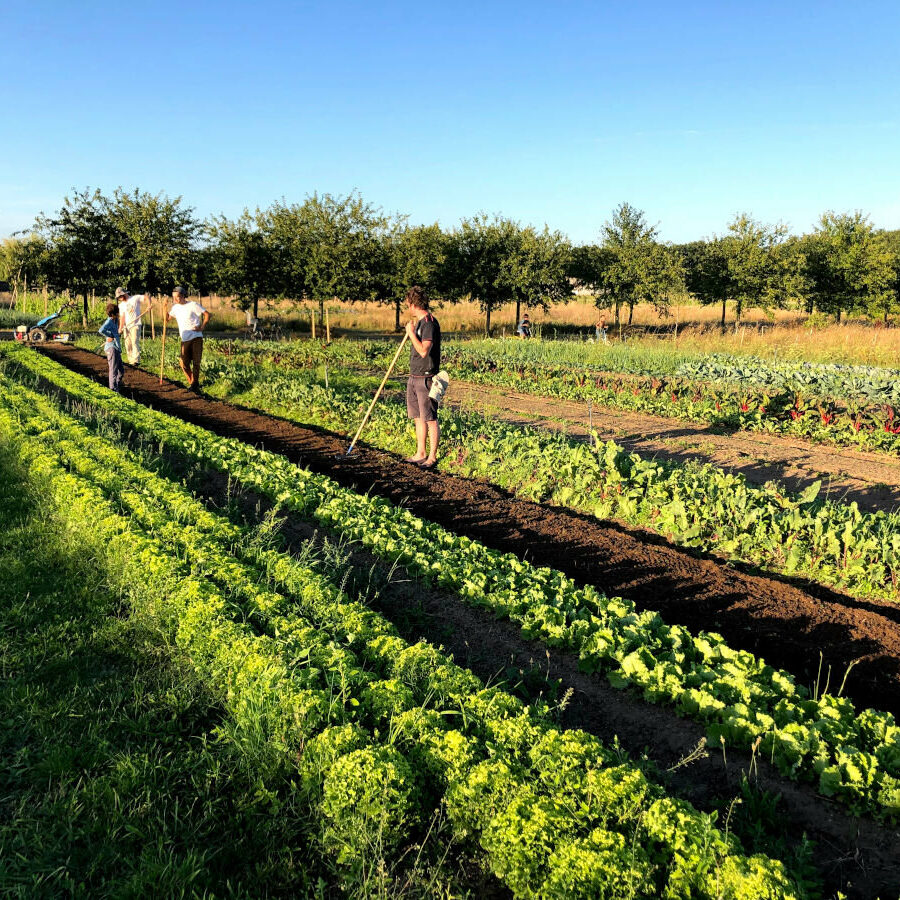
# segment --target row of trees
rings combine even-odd
[[[737,215],[723,235],[683,245],[663,243],[643,212],[623,202],[603,227],[600,243],[573,247],[560,232],[536,229],[501,217],[474,216],[448,232],[435,225],[411,226],[404,216],[387,216],[358,196],[311,195],[302,203],[279,203],[230,219],[221,215],[203,223],[179,198],[118,190],[108,197],[97,191],[73,192],[54,216],[39,215],[32,228],[0,245],[0,276],[14,284],[65,288],[83,298],[85,318],[90,292],[110,292],[117,284],[158,293],[183,282],[195,290],[234,296],[239,306],[257,313],[261,298],[313,300],[321,307],[333,299],[374,301],[394,305],[399,330],[402,299],[409,285],[419,284],[446,301],[470,297],[480,303],[489,332],[492,310],[515,302],[517,322],[523,308],[548,308],[581,287],[593,294],[599,309],[612,309],[617,323],[626,308],[630,323],[635,305],[649,302],[664,314],[673,300],[688,291],[704,304],[721,303],[724,326],[726,303],[732,300],[739,320],[744,307],[783,308],[795,306],[832,315],[860,314],[885,320],[900,310],[900,232],[877,231],[863,214],[824,214],[812,233],[793,237],[783,225],[767,226],[746,215]]]

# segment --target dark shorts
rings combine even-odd
[[[437,421],[437,411],[438,403],[428,396],[432,385],[432,376],[410,376],[408,380],[406,398],[408,415],[410,419],[422,419],[426,421]]]

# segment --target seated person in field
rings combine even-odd
[[[529,338],[531,335],[531,322],[528,314],[526,311],[518,325],[517,332],[520,338]]]
[[[604,315],[603,317],[602,315],[595,326],[596,337],[597,341],[601,341],[605,343],[608,341],[608,331]]]

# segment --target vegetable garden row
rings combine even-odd
[[[133,604],[152,603],[198,674],[221,699],[233,720],[232,739],[261,741],[270,753],[297,767],[296,791],[325,824],[314,837],[348,879],[376,843],[387,858],[400,854],[411,835],[420,834],[438,806],[446,813],[458,842],[476,843],[487,867],[517,896],[791,897],[804,893],[777,861],[743,855],[736,839],[686,803],[668,797],[633,763],[582,731],[559,732],[541,706],[527,707],[499,688],[489,688],[428,645],[407,645],[389,623],[309,565],[251,540],[238,524],[208,510],[177,484],[154,471],[148,457],[115,436],[116,423],[143,436],[154,450],[165,447],[226,471],[236,480],[346,534],[365,537],[374,551],[421,572],[424,541],[441,546],[439,579],[447,577],[471,598],[521,607],[512,596],[525,591],[538,602],[538,620],[578,603],[613,613],[628,612],[590,592],[578,593],[563,577],[487,551],[380,502],[353,494],[278,458],[127,402],[37,356],[17,354],[0,382],[0,428],[19,437],[25,462],[40,476],[53,503],[117,561],[107,574]],[[25,369],[59,386],[82,403],[69,411],[26,385]],[[107,415],[89,415],[85,403]],[[626,616],[639,629],[642,617]]]
[[[796,437],[827,444],[851,446],[897,454],[900,450],[900,409],[877,392],[854,391],[850,386],[861,376],[848,376],[842,391],[804,384],[799,371],[792,383],[784,380],[765,385],[766,379],[749,374],[753,364],[746,364],[748,376],[735,376],[720,383],[718,366],[708,360],[685,365],[684,374],[638,374],[601,368],[602,355],[594,365],[581,366],[567,359],[543,358],[512,349],[517,342],[486,341],[454,344],[445,350],[445,363],[457,379],[566,400],[594,403],[612,408],[703,422],[724,428],[749,430]],[[386,367],[395,346],[388,342],[341,342],[326,346],[308,342],[257,349],[256,354],[274,355],[281,365],[304,367],[324,364],[345,368],[349,366],[373,370]],[[892,380],[892,370],[880,370],[879,382]]]
[[[776,483],[759,486],[709,463],[668,464],[629,453],[613,442],[589,444],[562,435],[506,424],[491,417],[443,409],[441,416],[444,451],[440,468],[467,476],[487,479],[529,500],[544,501],[651,529],[687,547],[699,548],[772,571],[798,576],[854,595],[897,600],[900,594],[900,512],[862,512],[856,504],[820,499],[817,484],[794,496]],[[277,363],[255,353],[250,362],[221,345],[213,349],[209,367],[210,389],[217,395],[302,422],[341,431],[359,419],[376,385],[360,375],[330,373],[326,388],[322,371],[313,367],[284,370],[277,350],[270,353]],[[411,451],[405,407],[400,397],[378,406],[366,433],[367,442],[405,455]]]

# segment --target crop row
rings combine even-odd
[[[744,651],[734,651],[717,635],[668,625],[653,611],[638,612],[628,600],[607,598],[590,586],[580,587],[559,571],[534,567],[512,555],[499,553],[423,520],[381,498],[356,495],[323,476],[312,474],[279,456],[206,431],[120,398],[45,358],[29,353],[15,356],[24,367],[65,388],[73,396],[110,411],[128,427],[233,478],[252,489],[366,547],[379,556],[456,592],[461,598],[518,622],[524,635],[577,653],[585,670],[605,673],[614,686],[639,688],[648,701],[672,703],[679,711],[706,723],[710,740],[747,749],[754,745],[786,775],[818,782],[821,793],[889,817],[900,814],[900,729],[891,714],[873,710],[857,711],[848,699],[827,694],[812,698],[792,677]]]
[[[443,467],[468,476],[488,479],[527,499],[552,502],[604,518],[612,517],[653,530],[686,546],[709,550],[768,569],[796,575],[858,595],[897,599],[900,594],[900,513],[863,513],[855,502],[841,503],[819,499],[819,482],[795,496],[774,482],[761,487],[749,484],[743,475],[725,472],[717,466],[695,462],[680,465],[648,460],[611,442],[590,445],[567,437],[447,409],[442,412]],[[267,369],[263,371],[227,366],[218,370],[216,389],[231,399],[246,399],[258,408],[290,416],[306,423],[341,429],[358,418],[369,393],[358,379],[332,376],[327,389],[312,370],[296,370],[289,374]],[[408,453],[408,422],[404,405],[387,402],[379,407],[366,432],[366,441],[384,449]]]
[[[637,375],[586,369],[564,363],[549,363],[509,359],[502,347],[490,342],[473,350],[465,342],[447,346],[443,363],[454,378],[531,394],[663,416],[700,421],[718,426],[794,436],[829,444],[857,446],[894,453],[900,452],[900,410],[892,404],[873,403],[864,396],[848,395],[840,401],[819,397],[812,391],[782,387],[763,388],[751,383],[723,384],[675,375]],[[286,350],[277,345],[270,348],[267,357],[275,362],[295,361],[346,368],[351,365],[363,368],[385,366],[392,352],[390,343],[376,343],[348,348],[346,341],[325,348],[314,344],[301,350]],[[257,353],[257,359],[266,359],[266,353]]]
[[[114,558],[126,562],[121,578],[134,603],[150,591],[170,622],[178,642],[201,674],[226,701],[241,733],[263,733],[275,752],[298,758],[301,790],[327,822],[324,843],[345,863],[365,851],[359,837],[374,818],[382,841],[396,846],[440,796],[459,837],[477,836],[492,869],[519,896],[669,896],[779,897],[796,895],[781,865],[761,857],[742,857],[735,840],[716,831],[710,818],[662,794],[642,773],[583,732],[560,732],[508,694],[489,688],[426,645],[408,646],[381,617],[347,598],[328,580],[284,554],[255,547],[236,526],[207,510],[180,488],[142,468],[138,458],[75,423],[34,394],[4,384],[1,401],[5,428],[29,434],[28,454],[55,499],[77,516],[89,511],[95,540],[112,545]],[[261,586],[269,575],[283,592]]]

